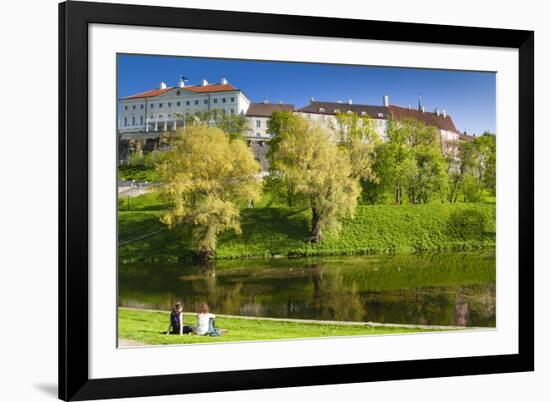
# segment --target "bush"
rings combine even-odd
[[[469,209],[458,210],[451,213],[448,222],[448,232],[453,237],[466,240],[469,239],[477,239],[483,237],[487,229],[488,221],[486,215],[477,209],[467,208]]]

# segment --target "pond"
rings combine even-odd
[[[128,264],[119,266],[119,306],[167,310],[176,302],[184,302],[184,311],[196,311],[199,303],[207,302],[213,313],[263,317],[350,321],[368,321],[384,323],[494,327],[496,314],[495,291],[496,267],[494,252],[480,252],[385,255],[299,259],[243,260],[215,261],[208,265],[200,265],[189,263],[165,264]]]

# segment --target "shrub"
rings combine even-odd
[[[477,239],[483,236],[487,229],[488,219],[481,211],[471,208],[458,210],[452,212],[448,220],[448,232],[453,237],[467,240],[470,239]]]

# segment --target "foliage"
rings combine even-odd
[[[452,236],[463,239],[474,239],[483,237],[487,229],[488,223],[487,216],[477,209],[468,208],[466,209],[454,211],[450,216],[448,222],[448,231]]]
[[[230,139],[242,139],[244,134],[248,128],[247,120],[244,116],[240,115],[227,114],[221,109],[214,109],[210,111],[198,112],[185,117],[185,123],[187,127],[200,126],[217,127],[228,135],[229,135]]]
[[[483,194],[483,189],[488,190],[491,195],[496,195],[496,138],[494,134],[486,132],[481,136],[476,138],[472,141],[464,141],[459,144],[459,153],[458,158],[449,165],[449,183],[450,191],[448,197],[449,202],[456,202],[461,191],[465,202],[476,202],[480,200]]]
[[[169,318],[169,312],[161,312],[142,310],[119,308],[118,313],[118,330],[119,338],[132,340],[151,345],[200,343],[263,340],[307,338],[333,336],[376,335],[398,333],[409,333],[426,331],[427,329],[345,324],[341,325],[331,323],[279,321],[241,317],[243,318],[218,316],[216,320],[216,327],[228,329],[228,332],[220,337],[216,337],[189,335],[166,335]],[[186,325],[196,325],[196,314],[184,314],[184,321]]]
[[[191,227],[195,248],[200,256],[211,257],[216,249],[216,241],[218,234],[230,230],[240,234],[240,203],[259,200],[261,191],[261,183],[256,176],[260,169],[251,151],[242,140],[230,140],[224,132],[217,128],[211,128],[204,125],[189,126],[180,131],[172,146],[159,163],[158,169],[162,184],[162,195],[174,206],[163,216],[163,221],[170,229],[183,224]]]
[[[352,177],[353,170],[348,153],[329,140],[327,133],[318,126],[312,125],[305,120],[301,118],[286,127],[280,134],[273,165],[271,170],[282,174],[286,183],[290,184],[296,193],[303,195],[307,200],[312,213],[311,220],[311,241],[317,243],[321,241],[325,230],[337,232],[340,227],[341,219],[353,216],[360,191],[358,180]]]
[[[351,166],[351,177],[370,181],[375,183],[378,181],[373,171],[373,164],[375,159],[376,149],[381,140],[375,128],[375,122],[367,116],[359,116],[354,113],[338,113],[336,117],[336,126],[339,144],[346,150],[350,160]]]
[[[130,164],[126,165],[118,165],[118,178],[121,180],[133,180],[143,182],[158,182],[159,178],[154,166],[140,165],[135,165]]]

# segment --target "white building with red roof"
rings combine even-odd
[[[138,133],[155,131],[171,131],[177,129],[179,125],[183,124],[186,117],[196,113],[210,111],[216,109],[221,110],[225,113],[233,115],[245,115],[251,102],[242,91],[229,83],[226,79],[222,78],[219,83],[210,84],[205,79],[198,85],[187,86],[182,78],[176,87],[169,87],[162,81],[157,89],[150,90],[119,99],[118,131],[122,134],[127,133]]]

